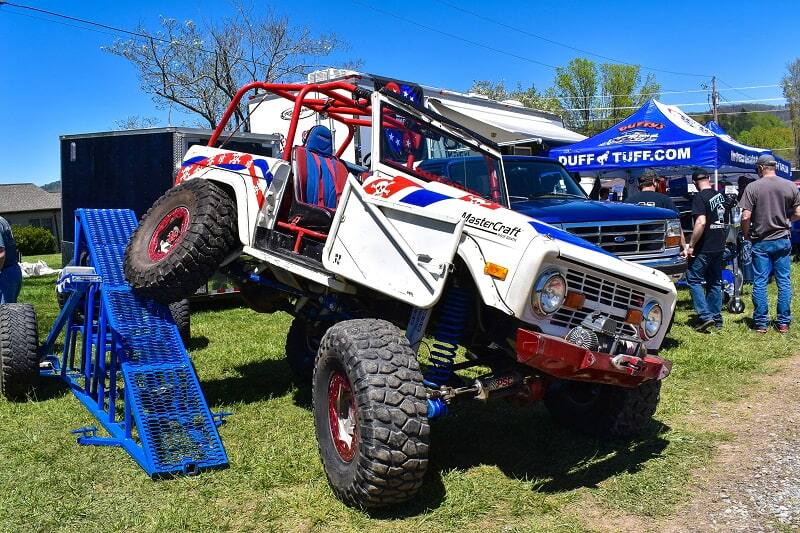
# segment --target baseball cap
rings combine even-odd
[[[706,171],[700,170],[695,170],[692,174],[692,179],[693,181],[697,181],[705,179],[709,179],[709,175]]]
[[[757,158],[756,165],[759,166],[776,166],[776,160],[773,155],[769,154],[762,154]]]
[[[657,173],[651,169],[647,169],[639,176],[638,180],[640,185],[651,183],[654,183],[658,178]]]

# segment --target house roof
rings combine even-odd
[[[0,184],[0,214],[31,211],[50,210],[57,210],[61,209],[61,193],[50,193],[31,183],[23,183],[21,184]]]

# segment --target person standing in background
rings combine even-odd
[[[740,203],[742,210],[742,230],[745,238],[752,242],[752,258],[754,274],[752,298],[754,307],[753,316],[753,328],[760,333],[766,333],[769,323],[769,315],[767,295],[767,286],[770,273],[774,273],[778,294],[776,323],[779,333],[788,333],[791,317],[791,281],[790,277],[791,261],[791,221],[800,219],[800,192],[793,182],[776,175],[776,159],[771,155],[760,155],[756,162],[756,171],[760,178],[747,186]]]
[[[0,217],[0,304],[7,303],[16,303],[21,288],[22,276],[20,267],[18,263],[18,256],[15,242],[10,225],[5,218]]]
[[[693,197],[692,212],[694,219],[693,231],[685,252],[690,261],[686,276],[694,307],[698,317],[695,330],[699,332],[707,332],[713,325],[720,329],[723,325],[721,312],[722,302],[722,269],[726,235],[724,222],[726,209],[724,195],[713,189],[707,172],[699,170],[692,173],[692,179],[698,191]]]

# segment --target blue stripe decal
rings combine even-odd
[[[247,168],[246,165],[235,163],[222,163],[215,165],[215,166],[219,168],[228,170],[235,171],[243,170]]]
[[[184,167],[188,166],[207,160],[207,157],[203,156],[197,156],[186,160],[182,162],[181,166]]]
[[[319,199],[319,188],[320,170],[311,152],[307,150],[306,155],[307,172],[306,181],[306,194],[305,203],[313,205],[318,205]]]
[[[568,232],[552,226],[533,220],[528,223],[539,233],[550,236],[553,239],[562,241],[587,249],[607,255],[611,257],[616,257],[615,255],[595,245]]]
[[[263,178],[266,180],[268,186],[271,184],[273,177],[270,171],[266,160],[260,159],[253,159],[253,164],[261,170]]]
[[[425,207],[434,203],[444,200],[453,199],[452,197],[425,189],[419,189],[407,195],[399,201],[401,202],[421,207]]]

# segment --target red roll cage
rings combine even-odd
[[[324,114],[337,121],[346,125],[349,133],[335,153],[339,158],[353,139],[356,126],[372,126],[371,116],[372,112],[369,98],[356,96],[360,89],[355,85],[341,80],[316,84],[300,84],[253,82],[245,85],[239,89],[228,106],[208,142],[208,146],[213,147],[216,143],[244,95],[250,91],[260,89],[294,102],[294,106],[284,149],[283,160],[290,161],[301,108],[305,107],[315,112]],[[320,93],[328,98],[309,98],[308,93]],[[345,91],[349,96],[338,91]]]

